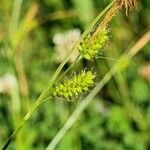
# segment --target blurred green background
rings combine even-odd
[[[0,148],[12,132],[35,101],[43,90],[48,81],[62,60],[68,48],[70,48],[74,42],[86,28],[89,24],[111,1],[101,0],[0,0]],[[117,75],[103,88],[92,102],[65,136],[55,150],[148,150],[150,147],[150,57],[150,43],[141,50],[134,58],[131,64],[126,71]],[[35,112],[30,120],[17,136],[14,142],[10,145],[9,149],[14,150],[43,150],[48,145],[55,135],[61,128],[67,119],[71,114],[80,100],[76,102],[69,103],[61,99],[56,98],[46,102]],[[150,0],[139,0],[138,9],[131,12],[126,16],[124,11],[121,12],[114,18],[109,26],[110,34],[110,40],[102,53],[102,56],[118,59],[125,50],[129,50],[132,45],[150,28]],[[113,65],[115,61],[99,58],[91,63],[85,60],[81,60],[70,72],[77,72],[84,68],[89,68],[93,67],[98,73],[97,82],[101,79]],[[76,54],[74,54],[64,68],[62,72],[66,70],[73,61]]]

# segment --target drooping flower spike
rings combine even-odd
[[[52,94],[54,96],[62,97],[63,98],[70,101],[74,99],[75,98],[77,98],[90,90],[90,88],[94,86],[94,80],[96,76],[92,71],[82,71],[81,73],[77,75],[75,73],[72,78],[64,80],[64,82],[59,84],[54,87]]]

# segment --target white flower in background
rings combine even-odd
[[[150,62],[149,64],[143,65],[139,67],[138,72],[141,77],[146,80],[150,80]]]
[[[70,30],[64,33],[58,33],[54,35],[53,40],[53,41],[56,46],[56,51],[55,55],[56,61],[60,63],[64,58],[68,50],[72,48],[72,47],[79,38],[81,34],[81,31],[78,29],[72,29],[74,30]],[[71,56],[69,60],[70,63],[74,62],[74,61],[78,55],[79,54],[77,50],[71,55]]]
[[[96,102],[94,106],[94,110],[99,113],[103,115],[103,116],[107,116],[109,114],[109,110],[108,109],[103,103],[97,102]]]
[[[17,87],[17,81],[15,77],[16,76],[14,76],[10,74],[6,74],[2,77],[0,77],[0,93],[11,93],[9,92]]]

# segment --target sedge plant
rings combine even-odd
[[[73,99],[71,98],[75,96],[77,97],[81,94],[85,92],[88,92],[90,88],[94,87],[94,81],[95,75],[96,74],[91,71],[84,71],[79,74],[80,75],[75,75],[71,78],[62,83],[58,84],[57,84],[53,88],[53,86],[56,82],[59,75],[62,69],[66,63],[69,59],[71,55],[75,50],[79,50],[81,56],[87,60],[91,60],[96,59],[100,52],[106,44],[109,38],[108,36],[108,32],[107,27],[109,23],[112,19],[119,11],[122,7],[125,7],[126,11],[126,15],[127,14],[129,10],[136,6],[136,0],[115,0],[109,4],[96,18],[86,30],[80,38],[68,52],[66,56],[62,62],[56,70],[49,82],[47,86],[43,91],[39,97],[35,102],[29,111],[25,116],[18,127],[15,130],[8,139],[6,143],[3,148],[3,150],[7,149],[8,146],[11,142],[16,136],[16,135],[24,125],[29,119],[34,111],[45,101],[49,99],[54,96],[57,96],[62,97],[65,99]],[[105,13],[105,15],[101,22],[100,21],[101,17],[104,15]],[[95,30],[94,31],[95,26],[97,26]]]
[[[114,75],[124,71],[130,64],[132,59],[144,46],[150,42],[150,31],[149,31],[142,36],[129,51],[127,51],[121,56],[120,57],[118,61],[106,74],[97,84],[93,89],[82,101],[76,108],[70,117],[69,117],[64,125],[58,132],[49,144],[46,149],[47,150],[54,150],[55,148],[67,132],[73,125],[78,118],[79,118],[81,114],[86,108],[90,103],[92,100],[97,94],[110,80]]]

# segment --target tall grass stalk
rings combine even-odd
[[[18,126],[20,121],[21,121],[21,101],[19,93],[19,89],[18,84],[17,82],[13,89],[11,89],[9,93],[10,94],[11,102],[10,104],[11,108],[10,106],[11,113],[13,125],[14,130],[17,126]],[[15,145],[19,150],[23,145],[23,134],[20,132],[16,137]]]
[[[88,95],[87,97],[82,100],[82,101],[77,107],[64,125],[56,135],[50,143],[46,149],[47,150],[53,150],[61,140],[63,137],[75,122],[79,117],[80,115],[92,100],[97,94],[104,86],[113,76],[121,71],[124,71],[127,66],[129,65],[132,58],[135,54],[139,51],[149,42],[150,42],[150,31],[149,31],[131,48],[129,52],[125,52],[119,59],[118,61],[114,66],[103,78],[95,87]]]
[[[49,82],[48,85],[43,91],[39,97],[35,102],[29,111],[25,116],[18,127],[15,130],[8,139],[6,143],[2,149],[3,150],[7,149],[7,148],[11,142],[15,137],[16,135],[24,125],[29,119],[34,111],[43,103],[48,95],[49,91],[50,93],[51,88],[54,83],[56,79],[60,73],[62,69],[66,63],[69,59],[72,53],[76,50],[78,45],[84,38],[94,27],[96,24],[105,13],[110,9],[113,4],[115,0],[113,1],[99,14],[86,30],[72,48],[72,49],[69,50],[64,59],[55,72]]]
[[[13,88],[9,94],[10,94],[11,102],[11,113],[13,125],[14,130],[18,126],[22,116],[21,115],[21,99],[19,93],[19,88],[17,83],[15,87],[16,88]],[[13,35],[16,31],[18,27],[19,23],[19,20],[22,4],[23,1],[21,0],[14,0],[12,12],[9,25],[9,32],[8,30],[9,38],[11,39]],[[21,133],[19,134],[18,134],[16,138],[15,145],[16,147],[21,148],[23,143],[23,134]],[[15,71],[15,68],[14,69]]]
[[[19,22],[19,18],[21,9],[22,3],[23,0],[14,0],[14,4],[11,18],[9,29],[9,34],[11,34],[15,32],[18,26]]]

